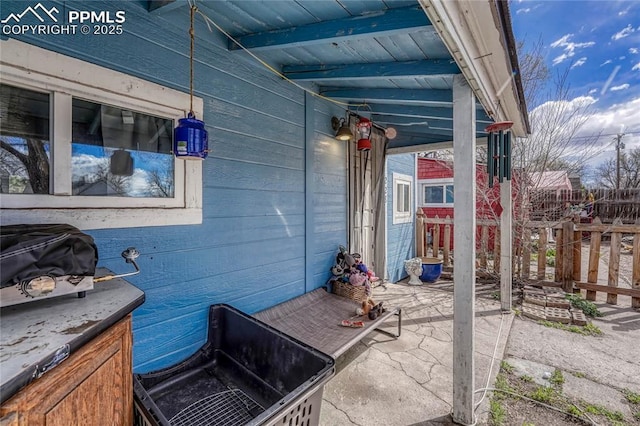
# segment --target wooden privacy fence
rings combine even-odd
[[[587,203],[587,197],[589,193],[593,194],[595,201],[593,205],[593,217],[600,217],[602,222],[611,223],[617,218],[628,224],[633,224],[636,218],[640,217],[640,189],[611,189],[593,188],[578,191],[564,190],[541,190],[533,189],[528,192],[529,216],[532,220],[541,221],[544,216],[549,220],[561,220],[568,213],[568,206],[579,206]]]
[[[448,216],[440,219],[437,215],[431,219],[423,213],[422,209],[418,209],[417,214],[416,227],[417,257],[428,256],[440,258],[440,251],[442,251],[443,266],[447,267],[451,266],[451,254],[453,246],[453,219]],[[477,247],[478,267],[486,270],[493,269],[494,273],[498,274],[500,269],[500,235],[499,224],[496,220],[484,219],[477,219],[477,233],[479,233],[479,247]],[[489,259],[493,259],[491,266]]]
[[[555,230],[555,274],[554,281],[560,284],[565,292],[572,292],[574,287],[587,290],[586,295],[587,300],[595,301],[597,292],[603,292],[607,294],[607,304],[617,304],[617,295],[623,295],[632,296],[632,308],[640,308],[640,220],[636,220],[636,224],[622,224],[621,220],[617,219],[611,224],[602,224],[598,217],[591,224],[577,223],[577,220],[568,220],[553,226],[547,221],[529,223],[525,231],[525,241],[529,241],[531,229],[538,229],[539,240],[538,245],[537,280],[544,280],[546,268],[546,253],[549,246],[547,239],[547,229],[551,228]],[[600,255],[602,235],[606,233],[610,235],[610,240],[607,285],[597,284],[600,265]],[[632,250],[631,288],[619,288],[621,252],[623,248]],[[585,234],[589,240],[589,251],[587,279],[583,282],[582,259],[582,241]],[[523,247],[523,275],[528,278],[531,252],[529,247]],[[632,244],[628,245],[623,243],[623,234],[632,237]],[[529,240],[526,235],[528,229]]]

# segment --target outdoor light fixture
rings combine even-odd
[[[372,126],[372,124],[370,120],[364,117],[359,117],[357,125],[357,130],[359,137],[357,144],[358,151],[369,151],[372,146],[370,138]]]
[[[187,117],[178,120],[178,125],[174,130],[174,154],[177,158],[190,159],[205,159],[209,153],[208,144],[208,134],[205,128],[205,123],[197,119],[193,110],[193,70],[194,48],[194,16],[196,9],[195,5],[191,6],[190,21],[190,110]]]
[[[354,137],[345,119],[343,118],[338,119],[338,118],[334,116],[331,121],[331,124],[334,131],[336,131],[335,137],[339,140],[344,141],[349,140]]]
[[[394,139],[397,135],[397,131],[395,128],[391,127],[387,127],[385,130],[385,136],[390,140]]]

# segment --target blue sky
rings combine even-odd
[[[544,46],[543,54],[546,62],[553,72],[569,69],[568,79],[571,86],[571,99],[588,97],[593,104],[594,113],[580,133],[602,132],[600,144],[602,149],[590,162],[592,166],[612,156],[615,152],[611,134],[619,133],[623,124],[625,135],[623,139],[627,149],[640,147],[640,1],[561,1],[513,0],[510,4],[514,33],[517,39],[529,44],[541,39]],[[539,105],[528,105],[530,111]]]

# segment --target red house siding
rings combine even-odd
[[[498,217],[498,208],[500,197],[500,187],[497,180],[492,188],[488,188],[488,176],[484,165],[476,165],[476,179],[478,188],[476,202],[476,219],[494,219]],[[425,158],[418,158],[418,185],[426,183],[431,180],[453,179],[453,164],[447,161]],[[454,211],[453,207],[432,207],[423,206],[422,193],[417,204],[421,206],[426,217],[432,218],[436,216],[440,218],[446,218],[448,215],[452,220],[454,216]],[[512,182],[512,198],[514,201],[518,200],[517,196],[518,184],[516,175],[514,172]],[[492,250],[493,246],[495,231],[494,227],[489,227],[489,249]],[[478,249],[481,241],[481,227],[478,225],[476,235],[476,244]],[[444,246],[444,233],[442,228],[440,231],[440,247]],[[516,217],[519,212],[519,206],[517,203],[514,207],[514,213]],[[433,225],[427,225],[428,232],[433,233]],[[451,246],[453,249],[453,227],[452,225],[451,237]]]

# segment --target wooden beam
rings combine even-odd
[[[380,104],[376,104],[368,102],[366,103],[371,110],[372,114],[378,114],[392,116],[420,118],[431,119],[438,119],[453,120],[453,112],[451,107],[410,106],[406,105]],[[488,124],[494,121],[486,115],[480,104],[476,104],[476,109],[477,123]],[[349,110],[356,112],[359,107],[350,105]]]
[[[364,102],[369,103],[412,105],[441,106],[451,107],[453,102],[452,91],[447,89],[391,89],[385,88],[369,89],[345,87],[324,87],[320,86],[319,92],[321,95],[335,99],[345,99],[360,103]]]
[[[453,131],[454,149],[454,206],[455,213],[454,238],[455,257],[454,280],[453,358],[453,421],[462,424],[474,424],[474,401],[475,379],[474,363],[475,305],[475,292],[476,270],[475,266],[476,216],[475,194],[476,190],[476,170],[475,125],[476,117],[475,98],[472,90],[462,75],[456,75],[453,81],[453,92],[454,104],[453,109],[454,127]]]
[[[324,44],[362,38],[366,36],[388,36],[400,33],[406,33],[410,30],[427,30],[431,28],[430,22],[420,6],[412,6],[403,8],[389,9],[382,12],[336,19],[304,25],[249,34],[235,36],[236,40],[246,48],[256,50],[278,49],[316,44]],[[237,50],[241,48],[229,39],[228,50]]]
[[[447,76],[461,72],[453,60],[422,60],[416,61],[369,63],[343,64],[286,65],[282,67],[283,74],[291,80],[306,81],[340,81],[346,79],[354,81],[362,79],[395,79],[431,76]]]
[[[428,133],[432,129],[436,129],[440,130],[444,129],[449,130],[452,135],[453,127],[453,121],[451,120],[435,118],[428,119],[411,117],[402,117],[398,116],[377,114],[373,113],[371,116],[371,120],[375,123],[392,126],[404,126],[411,127],[418,126]],[[477,126],[476,127],[477,131],[476,132],[477,135],[486,135],[486,132]]]
[[[155,14],[169,12],[183,6],[188,6],[187,0],[147,0],[147,10]]]
[[[601,285],[589,283],[579,282],[575,282],[576,288],[584,289],[596,292],[597,291],[615,295],[624,295],[633,297],[637,298],[640,297],[640,289],[633,289],[617,287],[613,287],[606,285]]]

